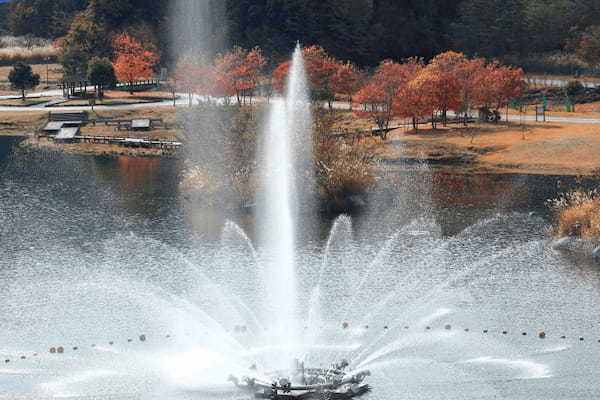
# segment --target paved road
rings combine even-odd
[[[548,85],[562,87],[567,87],[568,83],[577,79],[574,78],[569,80],[563,79],[554,79],[532,78],[527,78],[527,81],[542,85]],[[578,80],[580,81],[584,87],[589,88],[595,88],[600,87],[600,84],[595,82]]]

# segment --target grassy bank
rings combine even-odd
[[[550,206],[555,212],[555,235],[559,237],[579,237],[590,243],[596,243],[600,242],[600,194],[595,190],[588,190],[578,189],[564,193],[557,199],[551,201]]]

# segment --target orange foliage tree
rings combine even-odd
[[[363,81],[363,77],[359,70],[352,64],[348,62],[349,63],[338,63],[337,69],[331,79],[331,88],[334,93],[344,95],[352,102],[352,96],[362,87]]]
[[[291,61],[287,60],[279,64],[272,72],[272,77],[273,85],[276,90],[280,92],[285,88],[286,81],[289,71],[291,67]]]
[[[235,56],[232,52],[216,55],[213,64],[212,83],[209,90],[210,94],[216,97],[223,98],[228,103],[230,98],[236,95],[236,88],[232,73],[236,63]]]
[[[373,76],[369,79],[364,87],[356,93],[354,100],[358,107],[355,113],[357,116],[372,119],[378,126],[382,139],[386,140],[389,125],[397,110],[394,106],[403,87],[409,83],[412,78],[413,65],[410,63],[401,64],[388,60],[381,63]]]
[[[477,100],[478,96],[478,92],[485,83],[485,81],[481,78],[486,75],[485,61],[480,58],[470,60],[466,60],[456,67],[456,78],[458,82],[459,96],[462,110],[464,113],[464,124],[467,125],[468,120],[471,108]]]
[[[125,33],[118,34],[114,41],[114,46],[116,58],[114,65],[117,78],[121,81],[128,82],[132,94],[133,92],[133,83],[139,79],[149,78],[153,76],[154,72],[153,68],[157,63],[159,58],[155,46],[143,46],[137,39]]]
[[[334,76],[338,70],[341,64],[339,61],[332,57],[320,46],[313,45],[309,47],[303,48],[303,54],[308,81],[311,91],[311,98],[314,100],[326,100],[331,108],[335,95],[333,87]],[[284,89],[286,81],[292,62],[288,60],[282,63],[275,68],[272,74],[274,87],[280,92]]]
[[[233,72],[235,82],[236,80],[236,85],[242,92],[244,100],[248,96],[251,104],[255,90],[261,83],[263,76],[263,71],[267,63],[267,59],[263,56],[262,51],[259,47],[256,47],[251,50],[243,53],[243,57],[237,68]]]
[[[422,72],[423,76],[419,78],[428,81],[427,86],[430,91],[430,96],[435,109],[441,112],[444,125],[447,120],[447,111],[452,110],[457,111],[462,105],[460,95],[460,89],[457,73],[461,65],[467,62],[467,58],[461,53],[449,51],[435,56]],[[432,118],[432,123],[435,124],[435,118]]]
[[[394,114],[403,118],[410,118],[414,129],[418,131],[418,124],[419,120],[431,115],[435,109],[429,80],[426,75],[422,73],[425,68],[422,58],[413,58],[408,60],[403,64],[404,84],[399,87],[398,91],[393,104]]]
[[[220,96],[236,96],[238,104],[245,103],[246,97],[250,97],[250,101],[261,81],[264,67],[267,65],[267,60],[263,55],[261,49],[257,47],[249,51],[237,46],[230,51],[217,56],[214,61],[214,81],[213,94]]]
[[[497,110],[508,105],[511,99],[522,94],[526,88],[526,83],[524,79],[524,73],[522,69],[509,66],[502,66],[497,62],[491,63],[481,72],[476,80],[476,97],[481,105],[487,107],[493,107]]]
[[[210,88],[213,75],[213,70],[211,66],[204,65],[196,63],[184,58],[178,64],[171,78],[173,84],[175,89],[186,92],[188,95],[188,101],[190,106],[192,105],[193,93],[204,95],[209,93]]]

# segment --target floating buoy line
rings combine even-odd
[[[537,340],[545,340],[551,337],[543,330],[531,335],[526,331],[493,330],[487,329],[456,328],[450,324],[445,324],[438,327],[438,330],[453,331],[468,333],[473,335],[479,333],[485,336],[490,336],[496,334],[501,335],[501,337],[512,336],[530,337]],[[70,352],[74,353],[82,350],[86,347],[91,348],[97,348],[98,344],[94,343],[87,346],[55,346],[49,347],[47,351],[49,354],[58,356]],[[22,361],[39,357],[42,352],[35,352],[27,354],[23,354],[16,356],[6,357],[3,363],[8,364],[18,361]],[[580,342],[586,342],[585,336],[577,336],[557,335],[553,339],[566,340],[572,340]],[[126,340],[126,343],[130,344],[134,342],[141,343],[146,343],[149,337],[145,334],[139,334],[136,341],[131,337]],[[409,325],[403,326],[404,331],[412,330],[414,331],[431,332],[437,329],[431,326],[425,326],[424,328],[412,329]],[[233,332],[237,334],[246,334],[248,329],[244,326],[235,326]],[[347,330],[351,328],[350,322],[344,321],[341,325],[341,330]],[[171,339],[173,335],[168,334],[155,336],[165,339]],[[389,332],[391,329],[389,325],[382,326],[383,331]],[[375,329],[368,325],[364,325],[363,330]],[[114,341],[105,342],[110,346],[114,346],[116,342]],[[600,338],[596,341],[600,344]],[[400,326],[396,329],[401,329]]]

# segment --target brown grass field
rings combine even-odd
[[[464,163],[467,168],[493,172],[548,174],[592,175],[600,172],[600,124],[529,123],[522,126],[513,123],[493,125],[472,125],[466,129],[461,127],[430,129],[421,129],[417,132],[398,130],[391,133],[387,142],[382,142],[375,148],[382,160],[393,161],[399,159],[427,159],[451,163]]]

